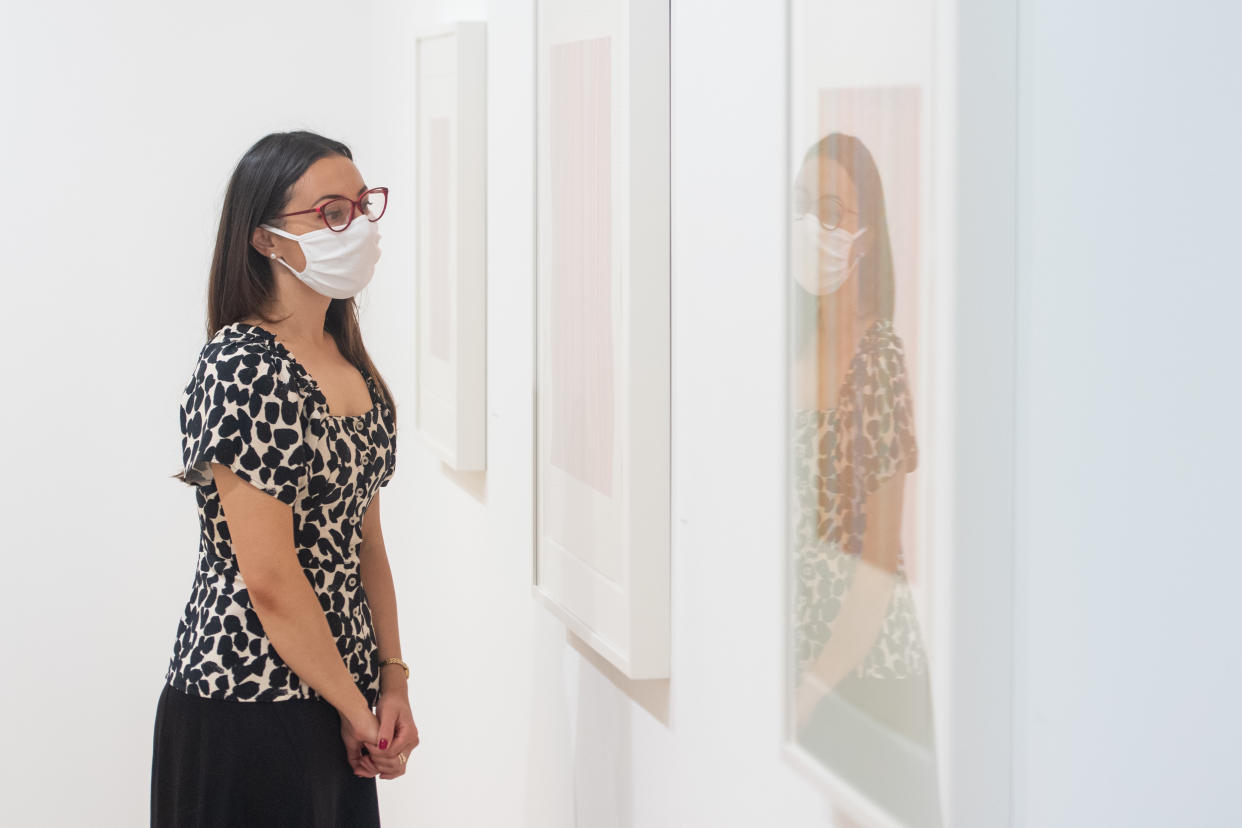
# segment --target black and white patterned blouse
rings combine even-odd
[[[174,688],[203,697],[255,701],[320,698],[280,657],[263,631],[234,556],[209,462],[228,466],[236,475],[292,507],[294,543],[298,559],[321,604],[339,652],[369,704],[375,705],[379,687],[378,650],[360,570],[361,518],[379,487],[387,484],[395,470],[395,418],[374,377],[365,374],[373,408],[359,416],[333,416],[315,380],[269,330],[240,322],[226,324],[201,350],[193,376],[184,390],[181,409],[182,453],[185,481],[195,486],[201,534],[196,574],[165,677]]]
[[[796,670],[799,678],[826,645],[854,577],[869,516],[866,512],[867,498],[898,472],[913,473],[919,464],[913,406],[906,371],[904,346],[890,319],[878,319],[863,333],[839,391],[837,405],[834,409],[798,408],[792,412],[793,483],[797,510],[792,537],[796,583],[794,595]],[[857,675],[878,678],[905,678],[926,672],[926,655],[906,574],[904,551],[898,551],[893,593],[874,644],[856,668]]]

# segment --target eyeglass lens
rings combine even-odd
[[[343,230],[348,226],[354,213],[353,203],[346,199],[334,199],[322,205],[321,212],[328,226],[334,230]],[[383,190],[365,192],[362,201],[362,213],[368,220],[375,221],[383,214],[386,208],[386,195]]]
[[[843,211],[841,203],[833,199],[828,199],[820,202],[818,212],[820,220],[828,229],[834,229],[841,224],[843,217]]]
[[[831,230],[839,226],[842,222],[845,210],[841,202],[834,197],[827,197],[817,201],[805,200],[799,200],[796,206],[796,215],[814,215],[826,229]]]

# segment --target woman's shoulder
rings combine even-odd
[[[904,355],[904,344],[900,336],[896,331],[891,318],[876,318],[867,328],[859,344],[859,352],[869,354],[888,354]]]
[[[860,341],[850,367],[851,381],[857,386],[873,391],[880,387],[896,391],[904,385],[904,376],[906,371],[904,345],[900,336],[895,330],[891,319],[881,318],[874,321],[867,329]]]
[[[215,380],[249,385],[261,377],[271,377],[280,383],[295,384],[295,374],[287,357],[270,337],[264,336],[259,329],[240,323],[230,323],[220,328],[200,349],[191,382],[203,380],[210,376]]]
[[[191,375],[183,389],[181,404],[184,411],[195,411],[205,405],[240,404],[245,400],[252,406],[258,405],[256,398],[266,403],[276,403],[281,411],[292,405],[282,416],[289,417],[295,409],[310,411],[311,390],[291,361],[272,340],[235,324],[222,327],[201,349]]]

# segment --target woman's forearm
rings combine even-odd
[[[324,611],[311,585],[300,567],[294,566],[276,576],[262,589],[250,583],[249,591],[253,607],[274,649],[300,679],[307,684],[349,720],[370,712],[370,707],[344,662],[332,636]]]
[[[811,667],[811,672],[830,689],[862,661],[880,633],[895,583],[894,573],[871,564],[865,559],[860,558],[857,563],[851,585],[843,599],[842,606],[832,624],[829,639]]]
[[[364,549],[360,555],[360,571],[371,612],[372,622],[376,637],[380,661],[392,657],[401,657],[401,648],[394,583],[384,543],[380,542],[364,542]],[[398,664],[381,668],[381,692],[407,686],[405,672]]]
[[[856,560],[851,581],[825,647],[818,656],[812,670],[830,689],[863,660],[879,635],[894,591],[901,549],[901,522],[905,476],[903,472],[892,475],[867,496],[863,510],[867,518],[860,551]]]

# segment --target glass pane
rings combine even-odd
[[[791,90],[789,342],[790,499],[788,704],[796,746],[837,779],[907,826],[942,825],[927,636],[928,572],[935,568],[920,534],[923,400],[919,371],[920,307],[928,276],[922,234],[929,188],[927,107],[931,83],[932,3],[881,0],[882,11],[838,0],[793,0]]]

